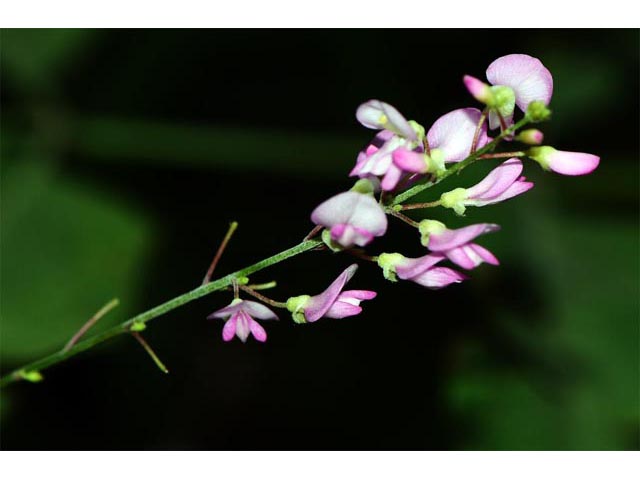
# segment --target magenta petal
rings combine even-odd
[[[392,155],[394,165],[405,172],[418,173],[426,173],[427,169],[427,165],[425,161],[425,155],[422,153],[412,151],[405,148],[397,148]]]
[[[324,313],[323,317],[330,318],[339,319],[359,314],[363,310],[360,306],[345,302],[337,301]]]
[[[459,283],[466,279],[466,276],[452,269],[445,267],[435,267],[412,279],[412,280],[417,283],[428,288],[437,289],[445,287],[453,283]]]
[[[220,318],[224,318],[234,314],[240,310],[242,306],[242,302],[232,302],[232,303],[223,308],[216,311],[206,317],[207,319]]]
[[[500,263],[498,259],[496,258],[494,254],[485,248],[477,244],[472,243],[468,247],[472,249],[482,260],[484,262],[493,265],[499,265]]]
[[[373,291],[361,290],[351,290],[347,291],[343,291],[339,296],[338,299],[344,301],[350,302],[366,300],[370,300],[376,297],[377,293]]]
[[[343,271],[332,283],[325,291],[318,295],[312,297],[308,300],[304,310],[305,317],[308,322],[313,322],[318,320],[326,313],[336,300],[340,294],[344,286],[352,277],[355,273],[358,267],[358,264],[353,264]]]
[[[331,228],[330,232],[332,240],[337,243],[346,248],[352,247],[353,245],[357,245],[363,247],[370,243],[374,237],[371,233],[364,229],[358,228],[351,225],[343,224],[339,224]]]
[[[265,330],[259,323],[252,319],[250,319],[250,330],[252,334],[256,340],[261,342],[265,342],[267,338],[267,335]]]
[[[252,317],[257,318],[263,320],[277,320],[278,316],[270,309],[264,305],[254,301],[243,300],[242,304],[242,308],[246,313]]]
[[[514,182],[510,187],[501,194],[487,201],[483,202],[474,202],[474,205],[479,206],[496,203],[512,198],[525,192],[533,188],[534,184],[533,182],[519,180]]]
[[[448,229],[441,233],[435,234],[430,234],[429,239],[428,248],[435,252],[443,252],[466,244],[480,235],[496,231],[501,228],[495,224],[481,223],[472,225],[458,229]]]
[[[548,164],[550,169],[555,172],[560,174],[573,176],[589,174],[596,169],[600,161],[600,157],[588,153],[561,151],[554,151],[548,158]]]
[[[236,334],[240,340],[244,343],[247,339],[251,331],[250,326],[253,320],[248,314],[241,310],[237,313]]]
[[[481,116],[480,110],[473,108],[465,108],[452,111],[442,116],[432,125],[427,134],[427,138],[431,149],[440,149],[444,154],[445,162],[459,162],[468,156],[470,151],[477,126]],[[486,121],[481,128],[478,143],[478,148],[482,147],[488,143]]]
[[[405,280],[409,280],[423,273],[445,258],[442,254],[429,254],[418,258],[405,258],[400,264],[395,267],[396,272],[399,278]]]
[[[530,102],[538,100],[548,104],[551,99],[553,91],[553,79],[551,74],[539,59],[523,54],[511,54],[499,58],[492,62],[486,71],[487,79],[494,85],[502,85],[510,87],[515,91],[516,103],[521,110],[525,111]]]
[[[515,157],[504,162],[493,170],[480,182],[472,187],[468,188],[466,195],[468,199],[479,200],[487,200],[498,196],[505,192],[521,175],[523,168],[522,162]]]
[[[449,260],[459,266],[468,270],[476,267],[484,262],[495,265],[499,264],[498,260],[491,252],[477,244],[467,244],[453,249],[446,252],[446,255]]]
[[[222,337],[224,341],[228,341],[232,340],[236,332],[236,327],[238,319],[240,312],[236,312],[231,318],[225,322],[222,332]]]

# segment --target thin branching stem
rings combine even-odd
[[[204,278],[202,282],[202,285],[209,283],[212,275],[223,253],[233,234],[238,226],[238,222],[232,221],[230,225],[228,230],[216,253]]]

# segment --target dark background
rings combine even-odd
[[[144,334],[172,373],[162,375],[132,338],[118,338],[45,372],[44,383],[12,385],[1,392],[1,444],[3,449],[635,449],[639,448],[638,323],[638,30],[554,30],[2,30],[2,214],[2,373],[59,348],[104,302],[117,295],[123,304],[99,323],[96,332],[198,285],[231,219],[241,224],[216,272],[224,275],[297,243],[310,230],[309,212],[322,200],[351,186],[347,173],[372,133],[355,122],[355,108],[370,97],[383,99],[426,126],[453,108],[476,106],[460,82],[464,72],[481,78],[492,59],[508,53],[528,53],[541,59],[554,75],[553,121],[544,127],[547,142],[561,149],[595,153],[602,157],[600,168],[589,177],[571,178],[543,172],[531,161],[525,171],[537,187],[524,196],[497,206],[470,210],[465,219],[452,218],[451,212],[432,212],[451,226],[487,221],[500,223],[504,230],[481,240],[503,261],[499,268],[483,265],[471,273],[472,280],[434,293],[411,283],[389,284],[376,266],[363,264],[349,286],[379,291],[358,317],[297,326],[283,313],[281,322],[267,325],[268,343],[221,341],[221,321],[205,321],[206,314],[227,304],[231,295],[217,292],[154,321]],[[278,280],[273,298],[321,291],[353,258],[315,251],[254,275],[254,281]],[[369,252],[399,251],[414,257],[422,253],[415,231],[391,219],[390,234],[370,245]],[[492,165],[478,165],[461,176],[456,186],[473,185]],[[426,192],[424,200],[437,198],[438,192]]]

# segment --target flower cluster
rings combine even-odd
[[[401,211],[441,207],[452,210],[457,216],[464,216],[468,208],[488,206],[516,197],[530,190],[535,185],[523,176],[523,159],[531,159],[547,170],[564,175],[584,175],[592,172],[599,165],[599,157],[586,153],[563,151],[542,144],[544,137],[541,130],[523,127],[550,118],[549,104],[553,93],[553,76],[540,60],[524,54],[512,54],[497,58],[486,70],[487,83],[468,74],[462,78],[467,91],[483,106],[460,108],[442,115],[427,129],[414,120],[408,120],[394,107],[380,100],[370,100],[357,107],[356,118],[365,127],[376,131],[374,137],[358,155],[349,176],[358,178],[353,188],[329,198],[314,209],[310,216],[326,247],[335,252],[347,251],[377,263],[388,281],[409,280],[430,289],[438,289],[468,279],[457,269],[471,270],[484,263],[498,266],[499,262],[494,254],[476,242],[482,235],[498,231],[500,226],[490,223],[477,223],[458,228],[449,228],[442,222],[427,218],[418,221],[408,217]],[[343,290],[358,268],[355,263],[342,272],[325,291],[315,296],[299,295],[282,302],[271,301],[245,287],[247,292],[291,313],[296,323],[312,323],[324,317],[338,319],[360,314],[360,301],[373,299],[377,293],[366,290]],[[257,341],[266,341],[266,332],[256,320],[277,319],[276,313],[260,303],[239,299],[236,291],[236,298],[226,307],[213,313],[210,317],[226,319],[222,338],[227,341],[237,336],[244,342],[251,333]],[[400,253],[382,253],[370,258],[360,250],[388,231],[388,216],[398,218],[417,230],[425,254],[417,258],[409,258]],[[456,188],[427,203],[406,204],[410,198],[478,161],[487,161],[503,159],[482,181],[467,188]],[[495,153],[496,146],[521,144],[513,151]],[[524,114],[518,121],[516,108]],[[453,266],[442,266],[447,261]]]

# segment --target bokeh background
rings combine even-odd
[[[172,372],[161,374],[133,338],[117,338],[46,372],[42,384],[15,384],[1,391],[1,445],[3,449],[633,449],[639,448],[638,62],[638,30],[248,30],[2,30],[1,35],[2,103],[1,368],[3,373],[58,349],[109,298],[120,297],[121,306],[99,322],[96,332],[198,285],[231,219],[241,224],[220,264],[218,274],[226,274],[297,243],[310,230],[309,212],[322,200],[351,186],[348,174],[358,152],[372,135],[353,118],[358,103],[379,97],[427,126],[447,110],[475,105],[460,82],[464,72],[482,77],[486,66],[498,56],[519,51],[539,57],[554,74],[553,121],[544,127],[547,142],[562,149],[600,154],[602,166],[590,177],[572,178],[545,173],[531,162],[525,170],[537,187],[524,196],[497,206],[470,210],[465,219],[451,218],[450,212],[429,212],[453,226],[482,221],[500,222],[504,230],[481,239],[503,262],[499,268],[484,265],[472,273],[473,280],[435,293],[410,283],[389,284],[375,265],[362,265],[350,286],[380,291],[361,316],[300,326],[284,320],[268,326],[268,343],[221,341],[221,323],[204,320],[207,314],[230,301],[227,293],[215,293],[152,322],[144,335]],[[254,281],[278,280],[273,298],[321,291],[353,258],[316,251],[255,275]],[[399,251],[416,256],[422,252],[415,231],[392,220],[389,235],[371,245],[370,252]],[[488,171],[490,164],[470,168],[453,186],[470,185]],[[421,198],[437,198],[432,190]]]

